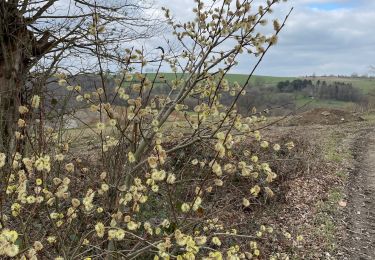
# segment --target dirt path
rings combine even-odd
[[[346,246],[346,256],[342,259],[375,259],[375,128],[360,131],[352,144],[355,162],[355,167],[349,178],[348,200],[348,217],[347,221],[348,241],[345,242]]]

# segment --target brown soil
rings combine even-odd
[[[350,119],[354,123],[343,124],[338,127],[328,122],[325,127],[322,122],[309,126],[285,127],[289,131],[294,128],[296,132],[292,134],[300,137],[302,132],[317,144],[329,140],[333,137],[337,137],[337,148],[335,152],[338,158],[333,157],[329,161],[325,161],[316,154],[310,154],[310,169],[303,174],[285,182],[284,186],[290,187],[285,195],[286,204],[281,206],[282,210],[277,212],[278,217],[273,225],[277,226],[281,219],[286,227],[294,227],[297,234],[299,228],[305,235],[303,249],[296,253],[298,259],[309,259],[370,260],[375,259],[375,128],[373,123],[365,122],[358,117],[344,111],[336,110],[317,109],[304,113],[311,119],[318,120],[322,112],[328,111],[332,114],[324,117],[338,118],[344,115],[347,123]],[[322,210],[328,212],[327,218],[332,219],[335,227],[333,241],[328,241],[326,235],[320,235],[320,222],[315,222],[321,213],[322,209],[316,207],[318,201],[324,201],[330,208]],[[330,191],[338,190],[342,196],[342,200],[330,205],[326,198]],[[344,173],[348,173],[347,177],[338,177],[337,173]],[[321,167],[315,164],[316,160],[322,163]],[[271,217],[267,222],[273,222]]]
[[[289,119],[288,122],[289,125],[309,125],[313,124],[328,125],[333,125],[345,123],[350,122],[361,121],[361,118],[350,112],[345,111],[336,109],[330,109],[318,108],[305,112],[304,112]]]
[[[373,128],[361,130],[358,134],[358,138],[353,139],[354,155],[356,161],[354,170],[350,177],[348,190],[349,200],[347,214],[347,232],[348,230],[347,240],[344,244],[345,248],[345,257],[342,259],[375,259],[375,130]]]

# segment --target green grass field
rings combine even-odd
[[[250,80],[250,84],[256,86],[256,87],[265,86],[276,86],[280,81],[293,80],[297,78],[289,77],[280,77],[264,76],[254,75]],[[246,82],[248,76],[247,75],[239,74],[230,74],[226,77],[229,82],[233,82],[237,81],[240,85]]]
[[[250,84],[256,86],[276,86],[278,82],[283,81],[297,79],[294,77],[280,77],[266,76],[254,75],[250,80]],[[242,74],[228,74],[226,77],[227,80],[232,83],[237,82],[240,84],[244,84],[246,82],[248,75]],[[164,77],[167,81],[171,81],[175,79],[179,79],[184,76],[180,73],[160,73],[159,76],[164,76]],[[147,73],[148,78],[151,80],[155,77],[155,73]]]
[[[334,82],[340,82],[349,83],[353,84],[353,86],[360,89],[366,94],[370,93],[370,92],[374,93],[375,91],[375,79],[373,78],[347,78],[327,77],[317,77],[315,78],[308,78],[313,80],[314,81],[320,80],[321,81],[326,81],[327,83]]]
[[[299,107],[303,106],[307,104],[308,104],[307,107],[310,108],[323,108],[321,107],[336,109],[347,109],[351,108],[354,104],[353,102],[349,102],[333,100],[326,100],[312,99],[307,97],[303,97],[301,96],[296,99],[296,106]]]
[[[352,78],[346,77],[348,78],[326,77],[317,77],[313,78],[306,78],[315,81],[319,80],[321,81],[325,81],[329,83],[332,82],[339,82],[352,83],[354,87],[361,89],[365,94],[372,92],[370,91],[375,91],[375,79],[371,78]],[[250,83],[254,86],[276,86],[278,82],[297,79],[297,77],[281,77],[267,76],[255,75],[251,77]],[[248,75],[242,74],[228,74],[226,77],[227,80],[232,83],[236,81],[240,84],[242,84],[246,82]],[[158,75],[162,75],[168,81],[178,78],[178,79],[182,77],[182,73],[161,73]],[[153,79],[155,77],[155,73],[147,73],[149,79]]]
[[[359,88],[366,95],[371,93],[375,94],[375,78],[356,78],[344,77],[340,78],[334,77],[311,77],[305,79],[310,79],[315,82],[319,80],[322,81],[326,81],[329,85],[329,83],[338,82],[351,83],[355,88]],[[299,107],[309,103],[308,108],[313,108],[322,107],[344,109],[349,109],[353,107],[354,103],[334,100],[322,100],[318,99],[312,100],[297,93],[296,94],[293,100],[298,108]],[[288,80],[291,81],[297,79],[297,77],[280,77],[266,76],[254,75],[250,80],[250,86],[253,88],[269,88],[276,87],[279,82]],[[231,83],[237,82],[240,84],[244,84],[246,82],[248,75],[242,74],[227,74],[226,79]],[[163,76],[165,80],[170,82],[175,79],[179,79],[184,76],[180,73],[160,73],[159,76]],[[147,73],[148,79],[153,80],[155,76],[155,73]],[[159,82],[162,80],[164,80],[159,77],[157,81]],[[159,83],[155,85],[159,86]],[[160,86],[163,84],[160,82]]]

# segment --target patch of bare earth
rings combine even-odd
[[[288,119],[287,122],[288,125],[293,125],[297,126],[306,125],[318,124],[323,125],[331,125],[344,124],[350,122],[362,121],[362,118],[354,113],[342,110],[336,109],[321,108],[317,108],[302,113]]]
[[[344,244],[344,253],[342,259],[375,259],[375,133],[374,128],[368,128],[359,132],[358,136],[354,139],[352,144],[355,162],[353,171],[350,176],[348,190],[347,227],[346,241]]]

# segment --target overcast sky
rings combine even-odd
[[[282,19],[287,13],[291,6],[295,8],[284,30],[280,35],[279,42],[267,55],[256,74],[282,76],[299,76],[315,74],[319,75],[326,74],[345,74],[349,75],[353,73],[364,74],[369,72],[369,66],[375,64],[375,0],[291,0],[280,5],[274,15]],[[194,0],[160,0],[164,6],[170,7],[176,18],[185,18],[194,5]],[[240,59],[240,65],[235,72],[240,73],[247,73],[252,62],[248,59]]]

